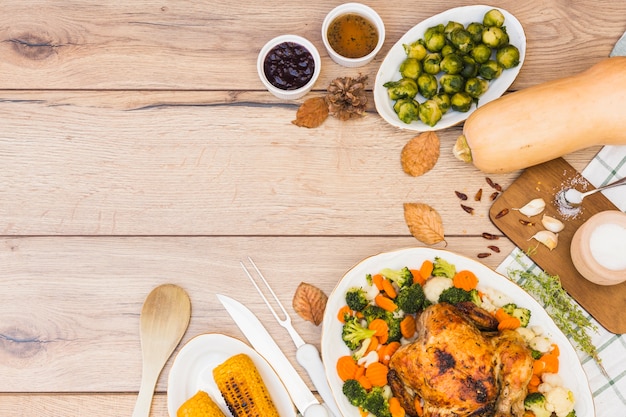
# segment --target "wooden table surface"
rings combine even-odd
[[[461,127],[441,130],[441,156],[434,170],[419,178],[407,176],[400,167],[400,150],[414,134],[391,127],[376,114],[372,97],[366,118],[346,123],[330,118],[318,129],[299,128],[290,124],[301,101],[280,101],[264,90],[256,72],[256,55],[267,39],[292,32],[309,38],[322,54],[322,73],[310,97],[323,94],[332,78],[367,74],[372,82],[385,53],[407,30],[430,15],[473,2],[435,0],[416,3],[412,10],[405,1],[369,2],[383,18],[388,34],[382,51],[370,65],[356,69],[340,67],[329,59],[321,42],[320,27],[325,14],[340,2],[327,0],[286,2],[270,0],[251,5],[229,1],[41,1],[3,0],[0,25],[0,414],[15,416],[131,415],[141,378],[139,315],[145,296],[160,283],[175,283],[186,289],[192,300],[192,318],[183,342],[203,332],[218,332],[244,339],[214,295],[227,293],[247,303],[267,324],[291,359],[296,352],[245,279],[237,261],[251,255],[288,306],[299,282],[307,281],[330,293],[342,274],[362,258],[387,250],[423,245],[409,234],[403,215],[404,202],[430,203],[442,216],[449,250],[474,258],[487,247],[482,232],[499,233],[488,219],[489,201],[475,204],[474,216],[462,211],[454,190],[472,195],[480,188],[488,189],[485,174],[453,158],[451,149]],[[607,56],[625,28],[626,1],[492,1],[515,15],[522,23],[528,39],[526,61],[511,91],[583,70]],[[152,416],[166,416],[166,385],[171,359],[159,378]],[[306,340],[319,345],[321,328],[295,318],[295,326]],[[576,169],[582,169],[600,148],[594,147],[564,156]],[[503,237],[497,243],[502,251],[482,261],[494,269],[515,246]],[[520,174],[515,172],[490,178],[506,187]]]

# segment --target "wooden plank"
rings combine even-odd
[[[97,1],[41,2],[34,8],[31,3],[18,0],[3,1],[3,11],[0,21],[0,88],[23,89],[113,89],[262,90],[256,71],[256,55],[266,41],[281,34],[294,32],[310,39],[323,55],[323,72],[316,89],[323,90],[334,77],[355,73],[333,63],[324,51],[320,30],[323,18],[337,3],[329,0],[306,3],[306,14],[301,6],[285,7],[283,2],[270,0],[261,7],[243,3],[204,0],[198,1],[185,0],[170,4],[148,0],[133,2],[113,0],[102,3]],[[506,0],[497,3],[518,17],[527,34],[529,55],[514,88],[523,88],[541,81],[574,73],[607,56],[624,28],[622,16],[626,15],[626,2],[612,2],[611,7],[599,7],[591,2],[543,2],[540,12],[533,3]],[[358,70],[373,76],[387,51],[410,28],[421,21],[452,6],[446,0],[432,0],[411,11],[388,2],[374,5],[386,24],[387,39],[381,53],[373,62]],[[464,1],[457,5],[475,3]]]
[[[3,239],[0,246],[0,264],[3,272],[0,276],[0,318],[0,392],[125,392],[138,390],[141,370],[141,356],[139,336],[139,315],[143,301],[152,288],[167,282],[180,285],[189,293],[192,305],[192,318],[183,343],[199,333],[220,332],[235,337],[244,338],[214,297],[216,293],[230,294],[244,302],[265,322],[272,323],[273,318],[243,274],[238,263],[247,256],[253,257],[271,283],[281,282],[276,290],[285,305],[291,306],[291,298],[300,282],[310,282],[329,294],[343,274],[361,259],[384,251],[419,245],[414,239],[398,237],[362,238],[251,237],[191,238],[154,237],[150,238],[112,237],[91,238],[75,237],[23,237]],[[490,243],[481,238],[451,237],[447,249],[473,258]],[[319,345],[321,329],[296,317],[293,324],[306,340]],[[514,247],[508,240],[498,240],[501,252],[482,261],[494,269]],[[284,329],[272,325],[268,330],[279,340],[284,340]],[[280,343],[289,357],[295,361],[295,347],[290,343]],[[159,390],[164,390],[171,359],[158,383]],[[246,285],[250,285],[249,291],[241,291]]]
[[[55,92],[38,95],[3,91],[0,106],[3,133],[0,139],[0,165],[16,179],[0,189],[0,233],[7,235],[347,235],[408,235],[402,203],[418,201],[430,204],[442,214],[447,235],[478,234],[485,231],[490,192],[484,174],[454,158],[451,149],[461,129],[457,127],[441,132],[441,155],[435,169],[421,177],[410,177],[401,170],[400,150],[415,133],[394,129],[373,113],[363,119],[344,123],[332,118],[315,130],[292,126],[296,106],[259,106],[249,101],[237,102],[235,107],[222,106],[223,94],[180,93],[168,99],[162,94],[107,92],[72,93]],[[473,217],[462,211],[454,190],[472,194],[485,186],[485,197]],[[519,173],[494,176],[493,180],[507,187]],[[596,152],[596,147],[571,157],[585,162]]]

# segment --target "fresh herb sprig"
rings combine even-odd
[[[536,273],[525,270],[512,269],[508,271],[509,278],[517,282],[521,287],[532,295],[543,304],[545,310],[553,319],[558,327],[575,342],[579,349],[593,358],[604,372],[597,349],[593,343],[589,331],[597,332],[597,326],[585,315],[580,307],[574,302],[563,288],[558,275],[551,275],[543,271]]]

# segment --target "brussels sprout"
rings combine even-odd
[[[517,47],[513,45],[507,45],[497,50],[496,55],[496,61],[499,65],[505,69],[512,68],[519,65],[520,59],[520,53]]]
[[[399,119],[404,123],[409,124],[413,121],[418,120],[418,115],[419,103],[413,99],[409,98],[399,99],[394,105],[393,108]]]
[[[461,75],[455,74],[445,74],[440,77],[439,82],[444,93],[452,94],[463,91],[465,82],[465,79]]]
[[[442,49],[440,52],[441,56],[444,57],[451,54],[456,52],[456,50],[452,45],[448,44],[446,44]]]
[[[488,27],[483,31],[482,36],[482,42],[487,46],[493,48],[497,48],[507,43],[508,43],[508,36],[501,28],[497,27]]]
[[[472,49],[474,47],[474,43],[470,34],[466,29],[462,28],[458,28],[453,30],[450,34],[450,43],[454,46],[460,51],[464,53],[469,53]]]
[[[464,55],[462,58],[463,62],[463,68],[459,74],[466,79],[474,77],[478,74],[479,64],[475,60],[475,59],[468,55]]]
[[[439,92],[441,93],[436,94],[432,99],[437,103],[442,112],[442,114],[445,114],[449,109],[451,104],[450,100],[450,96],[448,94]]]
[[[453,110],[461,112],[466,112],[470,110],[473,101],[472,97],[468,94],[464,92],[459,92],[452,95],[451,100],[451,106]]]
[[[434,75],[438,74],[440,71],[440,65],[442,57],[439,53],[428,53],[422,62],[423,72]]]
[[[416,96],[418,91],[418,87],[416,81],[412,79],[408,78],[403,78],[398,81],[392,81],[386,82],[383,86],[387,88],[388,95],[391,100],[396,100],[404,98],[412,98]]]
[[[428,50],[432,52],[437,52],[441,50],[445,44],[446,40],[444,32],[444,26],[445,25],[441,24],[436,26],[428,28],[424,35],[424,39],[425,45]]]
[[[491,27],[502,27],[504,23],[505,18],[503,14],[500,10],[495,9],[491,9],[485,14],[483,18],[483,22],[484,26]]]
[[[464,27],[461,23],[453,21],[449,21],[445,26],[444,29],[444,33],[446,36],[449,41],[450,39],[450,33],[457,28],[464,29]]]
[[[422,72],[422,66],[421,61],[414,58],[406,58],[401,64],[399,70],[403,78],[410,78],[416,80]]]
[[[443,114],[441,110],[436,101],[431,99],[424,102],[425,103],[420,104],[418,114],[420,119],[425,125],[434,126],[442,118]]]
[[[437,93],[438,85],[437,80],[434,75],[423,73],[417,80],[418,91],[424,98],[429,99],[433,97]]]
[[[487,80],[492,80],[497,78],[501,75],[502,71],[502,67],[494,60],[489,60],[485,63],[481,64],[479,71],[480,76]]]
[[[487,91],[490,83],[486,80],[474,77],[467,80],[465,84],[464,91],[468,94],[473,98],[477,99]]]
[[[453,53],[443,57],[440,64],[440,70],[448,74],[456,74],[460,73],[463,68],[464,64],[463,59],[458,55]]]
[[[428,52],[421,39],[410,44],[403,44],[404,50],[408,58],[414,58],[418,60],[422,61]]]
[[[486,45],[481,43],[475,46],[470,53],[470,55],[477,63],[481,64],[487,62],[491,57],[492,53],[492,49]]]
[[[466,28],[466,29],[470,34],[472,38],[472,40],[476,45],[482,42],[482,34],[484,27],[481,23],[475,22],[471,22]]]

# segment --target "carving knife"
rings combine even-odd
[[[626,56],[626,31],[617,42],[609,56],[611,57],[616,56]]]
[[[297,409],[306,417],[330,417],[330,413],[325,406],[321,404],[309,389],[304,381],[254,313],[238,301],[224,295],[218,294],[217,297],[256,351],[267,360],[282,381]]]

